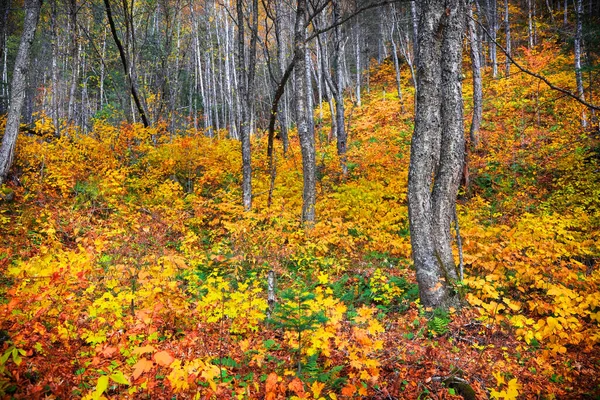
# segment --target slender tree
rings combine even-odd
[[[310,225],[315,222],[316,188],[316,166],[315,143],[314,135],[311,135],[310,122],[309,120],[311,111],[308,107],[307,93],[308,93],[307,83],[306,52],[306,36],[307,4],[306,0],[297,0],[296,19],[294,30],[294,39],[295,63],[294,74],[296,85],[296,111],[297,129],[301,147],[303,170],[303,193],[302,220]]]
[[[477,147],[479,143],[479,133],[482,117],[483,105],[482,78],[481,71],[479,42],[471,5],[467,6],[468,18],[468,29],[470,41],[470,51],[472,71],[473,87],[473,113],[470,131],[470,140],[472,145]]]
[[[576,28],[574,42],[575,73],[576,75],[577,92],[581,100],[585,100],[585,95],[582,72],[582,64],[581,60],[582,56],[582,23],[583,11],[582,0],[576,0]],[[586,112],[582,111],[582,127],[587,128],[588,124]]]
[[[419,66],[417,74],[418,86],[414,132],[411,147],[408,186],[408,201],[412,251],[422,305],[446,308],[456,300],[451,285],[458,277],[452,252],[450,227],[453,217],[464,156],[464,142],[461,74],[462,54],[462,36],[466,10],[464,0],[428,0],[420,3],[421,12],[419,20],[418,49]]]
[[[22,109],[24,102],[27,85],[27,75],[30,64],[30,52],[38,23],[40,11],[43,0],[25,0],[25,16],[22,35],[14,67],[11,88],[11,93],[8,114],[5,131],[0,149],[0,185],[4,183],[12,164],[19,130]]]

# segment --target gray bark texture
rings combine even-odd
[[[339,0],[333,0],[333,24],[336,25],[334,29],[334,72],[333,77],[334,83],[333,94],[335,99],[336,109],[336,115],[335,113],[337,131],[336,135],[337,139],[337,152],[340,159],[340,163],[343,175],[346,176],[348,171],[347,164],[347,134],[345,128],[345,110],[343,96],[343,83],[342,60],[343,55],[342,46],[342,38],[340,25],[341,21],[341,13]]]
[[[303,195],[302,220],[310,225],[315,222],[316,186],[316,168],[315,139],[310,128],[309,116],[312,115],[308,107],[307,88],[307,82],[305,26],[307,7],[306,0],[297,0],[296,20],[294,31],[294,44],[296,64],[294,71],[296,86],[296,111],[297,129],[301,147],[303,170]]]
[[[30,63],[30,52],[38,22],[42,0],[25,0],[25,5],[26,10],[23,31],[15,63],[11,88],[11,94],[8,114],[5,131],[0,149],[0,185],[4,183],[13,161],[17,138],[19,130],[22,108],[24,103],[27,79],[27,74]]]
[[[482,119],[482,104],[483,100],[482,89],[482,80],[480,58],[480,52],[477,31],[473,17],[473,12],[470,6],[468,8],[468,30],[470,38],[470,53],[472,65],[473,85],[473,112],[472,121],[470,129],[470,138],[471,144],[477,147],[479,143],[479,132]]]
[[[505,0],[505,9],[504,20],[505,28],[506,46],[506,50],[509,55],[511,55],[511,35],[509,17],[509,0]],[[510,77],[510,65],[511,65],[509,57],[506,57],[505,66],[505,77]]]
[[[411,147],[408,188],[409,217],[412,249],[421,301],[424,306],[447,307],[457,301],[451,286],[458,277],[452,251],[452,239],[450,230],[464,158],[463,110],[461,77],[462,37],[466,11],[465,0],[426,0],[420,3],[418,54],[419,64],[417,74],[418,86],[414,132]]]
[[[250,43],[248,66],[246,68],[244,25],[245,25],[242,0],[237,0],[238,32],[238,69],[241,75],[239,81],[241,94],[244,102],[240,110],[241,115],[240,128],[240,134],[242,154],[242,173],[243,177],[242,188],[243,205],[245,211],[250,211],[252,204],[252,186],[251,147],[250,139],[251,123],[251,113],[253,102],[256,49],[256,34],[258,19],[257,0],[254,0],[252,14],[252,29]]]
[[[576,0],[576,29],[574,41],[575,72],[576,76],[577,92],[580,99],[585,101],[585,95],[582,74],[582,65],[581,61],[582,55],[582,21],[583,13],[582,0]],[[588,124],[586,112],[582,111],[582,127],[587,128]]]

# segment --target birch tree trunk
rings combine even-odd
[[[284,75],[286,66],[285,63],[285,41],[283,35],[283,26],[284,22],[283,13],[283,6],[282,2],[277,0],[274,2],[275,6],[275,30],[277,53],[278,66],[281,77]],[[289,146],[288,131],[288,124],[289,126],[288,118],[287,101],[284,100],[282,106],[282,112],[278,113],[278,117],[280,129],[280,134],[282,141],[284,155],[286,154]]]
[[[240,93],[243,99],[243,104],[240,111],[241,120],[240,123],[240,134],[242,153],[242,173],[243,177],[242,188],[243,205],[245,211],[250,211],[252,204],[252,182],[251,151],[250,135],[251,129],[251,113],[253,102],[256,49],[256,45],[258,18],[258,0],[254,0],[252,6],[252,29],[248,54],[248,66],[246,66],[246,59],[245,54],[246,50],[245,39],[243,0],[237,0],[238,36],[238,68],[240,75],[239,79]]]
[[[362,102],[361,99],[361,67],[360,44],[360,26],[358,22],[358,17],[355,28],[356,33],[355,36],[355,40],[356,74],[356,104],[360,107]]]
[[[396,82],[397,86],[397,92],[399,100],[401,103],[401,108],[404,113],[404,105],[402,92],[401,87],[401,73],[398,58],[398,49],[394,37],[394,33],[397,24],[394,16],[394,21],[392,24],[392,28],[390,36],[392,45],[392,56],[394,64]]]
[[[315,140],[311,132],[309,124],[309,115],[313,115],[308,108],[307,94],[306,57],[305,25],[307,9],[307,4],[306,0],[297,0],[296,18],[294,30],[294,45],[296,65],[295,64],[294,73],[296,88],[296,112],[297,128],[301,147],[303,170],[303,192],[302,221],[311,226],[315,220],[316,190],[316,167]]]
[[[582,4],[582,0],[576,0],[576,29],[574,41],[575,72],[576,76],[576,81],[578,94],[581,100],[585,100],[585,94],[582,75],[582,64],[581,60],[582,56],[582,15],[583,11]],[[582,113],[582,127],[587,129],[588,123],[585,109]]]
[[[505,26],[506,48],[507,56],[511,56],[511,33],[509,19],[509,0],[504,0],[505,4],[504,22]],[[510,67],[511,63],[509,57],[506,57],[505,64],[505,77],[510,77]]]
[[[345,111],[343,95],[343,80],[342,59],[343,55],[341,31],[340,27],[341,15],[339,0],[332,0],[333,10],[333,24],[336,25],[334,29],[334,64],[333,66],[334,70],[333,79],[334,83],[333,94],[335,99],[336,111],[335,115],[337,132],[336,131],[337,143],[337,150],[343,175],[346,176],[348,171],[346,154],[347,148],[347,134],[345,128]]]
[[[8,106],[8,98],[9,94],[8,87],[7,60],[7,26],[11,0],[1,1],[0,8],[0,60],[2,63],[2,72],[0,82],[0,115],[5,114]]]
[[[472,68],[473,82],[473,112],[472,121],[470,129],[470,141],[476,148],[479,144],[479,133],[482,116],[482,104],[483,100],[482,89],[482,81],[480,59],[479,43],[472,9],[469,5],[467,12],[468,12],[468,28],[470,39],[470,52]]]
[[[4,183],[12,164],[19,130],[22,108],[24,103],[27,79],[27,74],[30,63],[30,51],[34,39],[39,17],[40,10],[43,0],[25,0],[24,6],[26,10],[22,35],[15,63],[11,87],[11,95],[8,114],[5,131],[0,149],[0,186]]]
[[[409,217],[412,249],[421,301],[424,306],[447,307],[457,302],[451,284],[458,277],[451,249],[450,225],[452,220],[464,158],[464,146],[461,79],[462,49],[462,38],[465,10],[464,0],[431,0],[421,3],[418,51],[419,66],[417,74],[418,86],[414,132],[411,147],[408,188]]]

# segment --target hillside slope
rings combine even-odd
[[[469,154],[469,185],[462,190],[457,211],[464,252],[465,280],[459,288],[469,305],[449,313],[420,307],[411,267],[406,192],[411,133],[412,92],[406,88],[403,108],[397,98],[392,65],[386,64],[372,71],[370,93],[364,93],[362,107],[346,102],[349,130],[348,177],[341,175],[334,144],[328,142],[330,116],[326,105],[316,109],[319,176],[317,222],[313,230],[304,230],[299,221],[301,202],[301,159],[296,137],[288,155],[278,154],[272,207],[266,207],[270,183],[265,138],[254,141],[254,212],[242,213],[239,143],[224,139],[210,139],[191,131],[187,137],[171,137],[160,127],[144,129],[136,125],[111,126],[97,120],[92,135],[57,138],[20,137],[14,182],[3,193],[15,192],[15,199],[0,202],[1,334],[0,392],[15,398],[68,397],[107,398],[282,398],[296,395],[300,398],[427,398],[476,398],[581,398],[598,396],[600,297],[599,284],[600,192],[596,138],[578,129],[579,108],[524,74],[486,82],[482,144]],[[550,48],[521,60],[560,84],[574,85],[559,49]],[[275,276],[277,305],[268,313],[268,274]],[[35,129],[43,135],[49,122],[41,116]],[[464,90],[468,118],[470,91],[468,78]]]

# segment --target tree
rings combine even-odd
[[[306,0],[297,0],[296,20],[294,31],[294,54],[295,64],[294,73],[296,84],[296,111],[297,129],[301,147],[303,170],[303,197],[302,220],[310,224],[315,221],[316,187],[316,167],[315,140],[310,128],[309,121],[311,110],[308,109],[307,92],[306,43],[306,23],[307,5]]]
[[[473,81],[473,112],[472,121],[470,129],[470,138],[471,144],[477,147],[479,143],[479,131],[482,118],[483,104],[483,98],[481,69],[480,58],[479,40],[471,6],[469,5],[467,12],[468,24],[468,29],[470,41],[470,51]],[[509,69],[507,66],[507,74]]]
[[[430,0],[421,2],[418,35],[418,58],[419,62],[417,75],[418,87],[416,104],[415,127],[411,147],[408,186],[408,203],[412,251],[422,305],[446,308],[456,300],[451,286],[457,275],[452,250],[452,240],[450,228],[454,213],[460,177],[464,159],[464,141],[461,73],[462,53],[462,39],[466,8],[464,0]]]
[[[25,0],[24,6],[26,10],[22,35],[15,63],[11,87],[11,92],[9,108],[5,131],[0,150],[0,186],[5,181],[13,161],[14,154],[20,123],[22,109],[24,102],[27,83],[27,74],[30,63],[30,51],[34,39],[39,17],[41,5],[43,0]]]
[[[241,76],[239,77],[241,95],[244,103],[241,108],[240,134],[242,153],[242,165],[243,181],[242,186],[244,211],[250,211],[252,204],[252,187],[251,146],[250,139],[251,127],[251,112],[253,105],[256,51],[257,34],[258,26],[258,0],[254,0],[252,7],[251,35],[249,52],[248,57],[248,64],[246,67],[246,52],[243,4],[243,0],[237,0],[238,34],[238,68]]]
[[[582,0],[576,0],[576,27],[574,41],[575,72],[576,76],[577,92],[581,100],[585,100],[585,94],[583,85],[582,70],[582,64],[581,60],[582,56],[582,15],[583,13]],[[582,128],[587,128],[588,123],[586,113],[584,110],[582,113]]]

